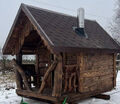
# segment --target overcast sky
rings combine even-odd
[[[85,18],[95,20],[105,29],[109,32],[108,29],[110,21],[111,22],[113,15],[114,17],[114,13],[116,2],[116,0],[0,0],[0,46],[1,48],[4,44],[9,32],[15,18],[17,12],[19,8],[21,3],[23,3],[36,6],[42,8],[44,8],[68,14],[75,15],[76,17],[77,13],[77,9],[80,7],[83,7],[85,10]]]

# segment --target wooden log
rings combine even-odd
[[[72,93],[65,95],[61,96],[59,99],[59,101],[63,101],[66,96],[68,96],[68,103],[79,102],[84,99],[89,98],[93,96],[98,95],[107,91],[110,91],[111,89],[112,88],[107,88],[101,91],[97,90],[92,92],[80,93]]]
[[[65,82],[64,80],[65,84],[64,89],[64,94],[67,90],[68,86],[68,74],[66,72],[65,77]]]
[[[35,66],[36,76],[37,74],[36,79],[36,88],[39,88],[40,86],[40,78],[39,74],[40,76],[39,67],[39,56],[40,55],[36,54],[36,66],[35,64],[36,68]]]
[[[42,93],[44,89],[47,79],[50,74],[55,68],[57,64],[57,62],[55,60],[47,70],[43,78],[41,86],[39,90],[39,93]]]
[[[113,79],[113,87],[117,86],[116,85],[116,54],[114,54],[113,57],[113,72],[114,70]]]
[[[97,95],[93,97],[106,100],[110,100],[110,95],[100,94]]]
[[[76,79],[77,81],[76,75],[75,73],[73,80],[73,84],[74,90],[76,93],[76,89],[78,86],[76,84]]]
[[[71,75],[69,79],[69,92],[71,92],[73,88],[72,85],[72,80],[73,76]]]
[[[74,89],[75,89],[76,85],[75,86],[76,78],[75,80],[76,73],[74,73],[76,72],[72,73],[69,79],[69,92],[73,91],[71,90]],[[72,81],[72,79],[73,79],[73,80]],[[72,82],[73,82],[74,83],[72,83]],[[72,85],[73,84],[73,87]]]
[[[102,76],[113,74],[113,70],[107,70],[105,71],[95,71],[89,72],[89,71],[85,73],[80,73],[81,77],[89,78],[93,77],[97,77]]]
[[[62,92],[62,77],[63,73],[62,66],[62,56],[61,55],[58,55],[54,57],[57,58],[58,62],[57,66],[54,73],[54,85],[53,89],[52,96],[56,97],[60,97]]]
[[[59,100],[57,98],[47,95],[40,94],[36,92],[29,91],[23,90],[16,90],[16,92],[18,95],[27,97],[36,98],[42,100],[50,101],[53,102],[57,102]],[[53,103],[52,102],[52,104],[53,104]]]
[[[19,72],[15,69],[15,73],[16,79],[17,89],[23,89],[23,84],[21,76]],[[22,63],[22,56],[21,51],[20,53],[16,55],[16,60],[19,65],[23,64]]]
[[[17,89],[22,89],[23,88],[20,75],[18,71],[16,70],[15,69],[15,73],[16,81]]]
[[[15,65],[17,70],[20,74],[23,80],[23,82],[25,86],[27,89],[28,90],[30,91],[31,89],[30,90],[30,85],[29,84],[26,76],[23,70],[20,65],[18,65],[15,59],[12,60],[14,64]]]
[[[83,92],[83,88],[84,90],[83,85],[83,78],[81,77],[81,73],[80,73],[83,69],[84,71],[84,55],[85,54],[81,53],[80,54],[78,57],[78,66],[79,64],[77,76],[78,78],[78,90],[79,92]]]

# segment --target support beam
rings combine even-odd
[[[117,54],[115,52],[113,55],[113,67],[114,75],[113,79],[114,77],[113,82],[113,87],[117,86],[116,85],[116,60]]]
[[[106,100],[110,100],[110,95],[100,94],[93,97]]]
[[[39,73],[40,75],[39,64],[39,54],[36,54],[36,66],[35,64],[36,68],[35,66],[36,76],[37,74],[36,79],[36,87],[39,88],[40,86],[40,78]]]
[[[48,77],[53,70],[55,69],[57,62],[55,60],[47,70],[43,78],[41,86],[39,90],[39,93],[42,93],[45,87],[46,82],[48,78]]]
[[[23,90],[16,90],[16,93],[21,96],[33,98],[35,98],[45,101],[51,101],[51,103],[49,104],[53,104],[53,102],[57,102],[59,100],[56,98],[51,96],[40,94],[36,92],[29,91]]]
[[[15,65],[17,70],[20,74],[23,80],[23,82],[28,91],[30,91],[31,90],[26,76],[24,71],[22,69],[20,65],[18,65],[15,59],[12,60],[14,64]]]
[[[83,85],[83,78],[81,76],[80,71],[81,73],[84,69],[84,54],[81,52],[78,57],[78,63],[79,67],[78,65],[78,71],[77,75],[78,79],[78,91],[80,92],[84,92],[83,89],[84,89],[82,85]]]
[[[54,85],[53,89],[52,96],[56,97],[60,97],[61,96],[62,88],[62,77],[63,73],[62,66],[62,57],[59,53],[59,55],[56,55],[55,58],[57,59],[58,63],[55,70],[54,75]]]
[[[17,70],[15,70],[16,79],[17,89],[23,89],[23,84],[21,76]],[[16,55],[16,60],[19,65],[23,64],[22,63],[22,54],[20,53]]]

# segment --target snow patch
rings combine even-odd
[[[0,84],[1,82],[0,87],[0,104],[20,104],[22,97],[18,96],[15,91],[15,89],[13,89],[5,90],[7,86],[8,87],[16,87],[15,82],[16,81],[11,81],[9,76],[4,76],[0,75]],[[111,91],[106,93],[107,95],[108,93],[111,97],[111,99],[109,100],[105,100],[93,98],[91,98],[84,100],[80,101],[79,104],[119,104],[120,102],[120,72],[119,70],[117,77],[117,84],[115,89]],[[43,102],[38,101],[25,98],[23,98],[25,102],[27,102],[29,104],[48,104]],[[8,77],[9,79],[6,78]]]

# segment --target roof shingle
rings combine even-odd
[[[85,31],[88,37],[89,38],[82,37],[77,34],[76,33],[72,28],[77,26],[77,17],[71,16],[65,14],[59,13],[52,11],[35,7],[23,4],[22,4],[17,15],[14,23],[7,39],[3,49],[3,53],[6,54],[10,54],[14,53],[11,51],[14,49],[8,50],[9,46],[10,48],[12,36],[14,39],[14,35],[18,35],[17,34],[17,33],[15,34],[15,28],[17,21],[21,21],[17,18],[21,15],[21,11],[25,13],[28,18],[32,20],[32,24],[36,26],[37,26],[37,31],[41,31],[42,28],[42,34],[39,35],[45,37],[45,41],[50,41],[48,42],[52,49],[57,49],[62,52],[64,47],[64,52],[67,48],[69,51],[73,51],[75,49],[79,50],[82,49],[97,49],[103,50],[101,49],[110,50],[115,50],[115,52],[118,51],[116,52],[120,51],[120,47],[111,37],[96,21],[89,20],[85,19]],[[12,45],[15,46],[16,42],[12,41]]]
[[[86,20],[85,21],[85,32],[87,33],[88,37],[88,38],[81,37],[74,32],[72,28],[74,27],[72,26],[77,26],[77,18],[75,17],[62,14],[54,12],[51,11],[38,8],[30,7],[32,6],[27,6],[28,9],[35,19],[45,32],[48,36],[51,41],[53,42],[54,46],[66,47],[70,47],[87,48],[93,48],[110,49],[118,49],[119,47],[116,43],[108,34],[96,21]]]

